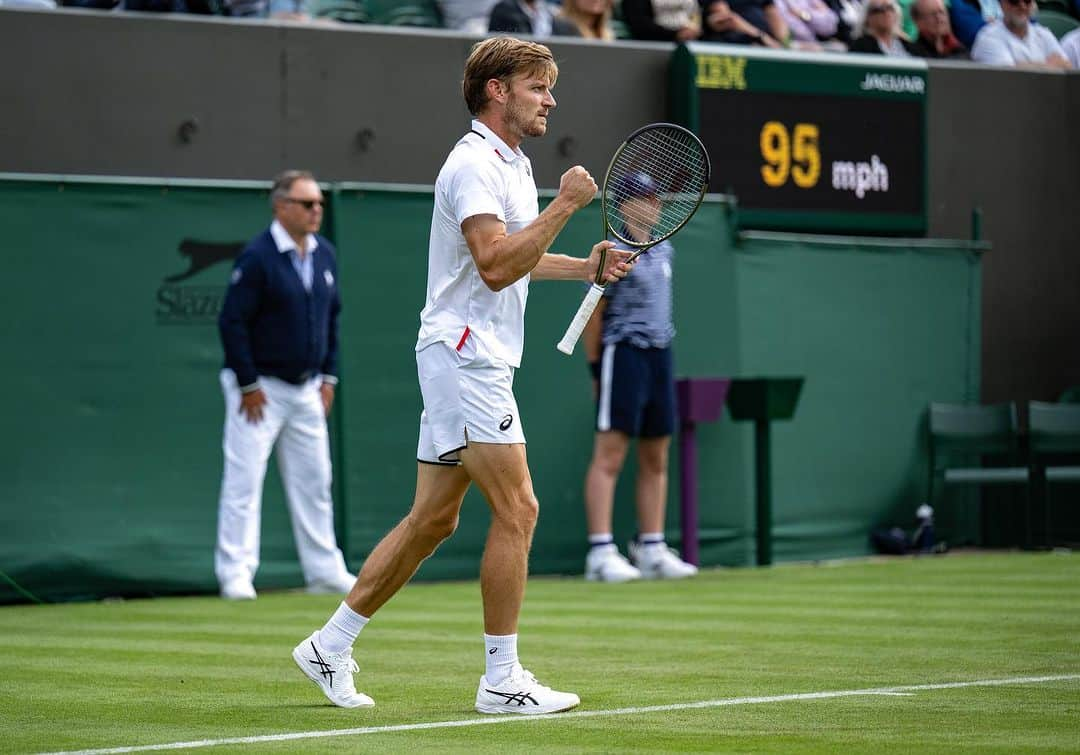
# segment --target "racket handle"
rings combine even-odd
[[[557,345],[558,350],[567,355],[571,354],[585,327],[596,308],[603,294],[604,288],[594,283],[590,287],[577,312],[568,327],[563,337]]]

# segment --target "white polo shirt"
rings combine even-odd
[[[468,338],[476,338],[489,354],[515,367],[520,366],[524,334],[524,313],[528,292],[529,274],[499,292],[492,291],[482,281],[461,229],[462,222],[470,217],[483,214],[493,215],[506,224],[508,235],[520,230],[535,220],[539,212],[537,194],[530,161],[520,150],[512,150],[492,131],[478,120],[472,120],[472,130],[454,146],[437,177],[429,242],[427,295],[416,346],[417,352],[433,343],[442,342],[460,350]]]
[[[1002,21],[992,21],[984,26],[977,34],[971,52],[972,59],[980,63],[1003,66],[1013,66],[1026,62],[1043,63],[1052,53],[1064,56],[1064,52],[1054,35],[1044,26],[1030,22],[1025,38],[1019,38],[1006,28]]]

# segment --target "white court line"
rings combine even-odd
[[[448,721],[365,727],[226,738],[51,753],[47,755],[97,755],[179,749],[190,749],[222,745],[262,743],[431,729],[465,727],[553,719],[566,719],[626,715],[755,704],[831,699],[846,697],[884,695],[904,695],[921,691],[1042,683],[1080,679],[1080,673],[1049,676],[1023,677],[877,688],[734,698],[662,705],[522,716],[514,714]]]

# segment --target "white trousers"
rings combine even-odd
[[[220,375],[226,410],[223,437],[224,466],[219,505],[218,535],[215,556],[215,572],[220,583],[239,577],[252,579],[259,565],[260,527],[263,485],[270,453],[276,444],[278,465],[288,505],[296,545],[306,583],[312,584],[339,579],[348,572],[334,534],[331,489],[332,476],[328,432],[319,389],[322,381],[317,377],[298,387],[274,378],[260,377],[260,384],[267,400],[261,421],[252,425],[240,411],[241,395],[234,372],[225,368]]]

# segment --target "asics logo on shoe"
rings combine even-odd
[[[325,661],[312,642],[311,647],[314,654],[315,654],[316,660],[309,660],[309,663],[318,667],[320,674],[324,677],[328,678],[328,682],[331,687],[333,686],[333,678],[334,672],[330,665]]]
[[[527,692],[508,693],[490,689],[485,689],[489,693],[504,698],[504,704],[508,705],[516,702],[520,706],[524,706],[528,703],[535,705],[540,705],[533,696]]]

